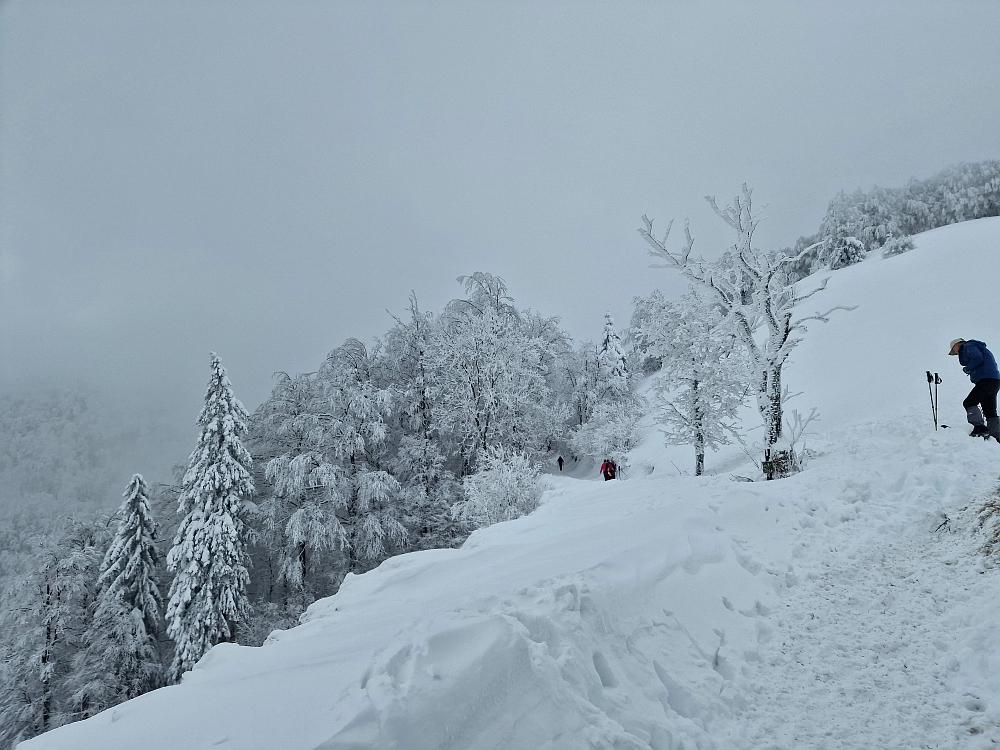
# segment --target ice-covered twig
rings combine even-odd
[[[821,322],[829,322],[828,316],[833,312],[838,310],[851,311],[857,309],[857,305],[853,306],[836,306],[823,313],[817,312],[815,315],[802,318],[796,321],[793,325],[793,327],[800,327],[803,322],[814,320]]]

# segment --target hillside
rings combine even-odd
[[[1000,576],[978,555],[974,507],[997,484],[1000,446],[967,438],[961,401],[969,387],[946,343],[954,337],[980,338],[1000,349],[1000,319],[973,300],[975,280],[1000,273],[1000,219],[980,219],[917,235],[914,251],[885,260],[874,257],[832,274],[826,291],[810,300],[804,314],[841,305],[857,307],[811,326],[807,340],[795,350],[786,376],[801,411],[817,406],[822,416],[810,445],[819,452],[803,473],[778,482],[734,483],[728,473],[697,478],[677,475],[655,429],[637,452],[654,469],[611,484],[554,475],[541,508],[530,516],[475,532],[461,549],[418,552],[390,559],[372,572],[348,578],[337,595],[313,604],[300,627],[275,634],[262,649],[218,645],[184,681],[22,744],[25,750],[197,749],[324,750],[467,748],[577,749],[994,747],[1000,738]],[[940,371],[942,421],[954,427],[934,432],[923,373]],[[725,469],[748,474],[732,453]]]

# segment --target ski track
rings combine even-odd
[[[997,594],[997,572],[984,568],[975,527],[974,504],[995,481],[995,473],[982,473],[981,451],[969,457],[959,434],[927,438],[920,443],[919,465],[896,478],[878,478],[877,456],[881,450],[894,450],[885,440],[847,476],[875,477],[873,482],[840,479],[840,499],[858,508],[856,520],[837,524],[827,502],[803,500],[798,509],[803,532],[794,553],[799,584],[783,591],[781,604],[763,618],[757,663],[751,657],[737,681],[740,695],[724,747],[758,750],[896,748],[994,748],[1000,746],[1000,711],[989,705],[961,671],[962,644],[972,637],[976,617]]]

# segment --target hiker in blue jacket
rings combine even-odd
[[[958,338],[951,342],[949,354],[958,356],[964,372],[968,374],[974,386],[968,397],[962,402],[966,410],[969,423],[973,425],[972,436],[986,437],[990,436],[1000,442],[1000,419],[997,414],[997,395],[1000,390],[1000,373],[994,356],[982,341]]]

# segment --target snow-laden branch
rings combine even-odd
[[[804,317],[796,320],[792,327],[803,331],[808,330],[802,326],[802,323],[813,320],[821,322],[829,322],[829,315],[837,310],[850,311],[857,309],[857,306],[846,306],[840,305],[831,308],[824,313],[817,312],[815,315]]]

